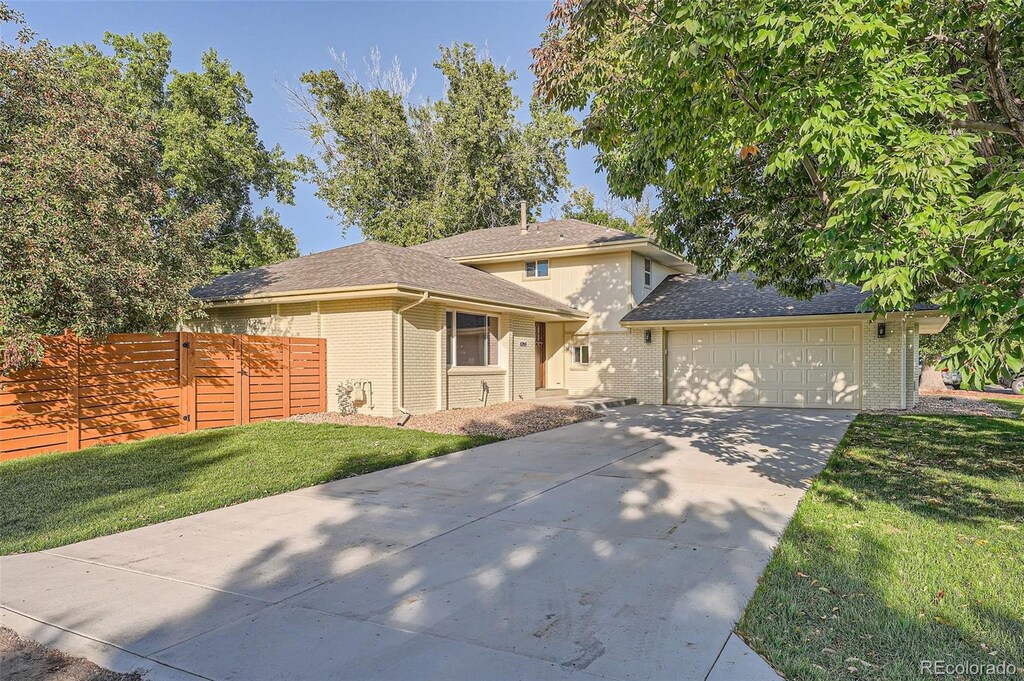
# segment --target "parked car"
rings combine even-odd
[[[1011,372],[1008,372],[1000,378],[1000,384],[1004,387],[1008,388],[1014,393],[1019,395],[1024,394],[1024,371],[1023,371],[1015,375]]]
[[[951,370],[947,368],[943,368],[939,370],[944,384],[953,389],[960,389],[962,381],[962,376],[960,372],[956,370]],[[945,361],[946,357],[940,358],[940,362]]]

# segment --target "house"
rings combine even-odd
[[[354,382],[360,411],[386,416],[479,406],[549,394],[632,397],[649,404],[740,405],[868,409],[904,408],[917,402],[918,334],[939,332],[947,320],[932,308],[876,318],[862,307],[866,297],[857,287],[841,286],[808,302],[787,298],[738,274],[717,282],[699,274],[679,255],[657,247],[649,238],[575,220],[560,220],[529,224],[522,224],[474,231],[407,248],[369,241],[221,277],[193,293],[207,303],[208,318],[194,322],[194,330],[326,338],[329,403],[342,383]]]

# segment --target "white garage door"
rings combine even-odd
[[[674,404],[695,405],[859,408],[860,383],[859,326],[816,326],[812,327],[740,328],[693,331],[672,331],[668,333],[667,388],[668,401]]]

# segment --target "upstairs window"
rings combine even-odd
[[[525,278],[541,278],[549,276],[549,265],[548,260],[538,260],[536,261],[529,261],[525,262]]]
[[[644,258],[644,286],[648,288],[652,288],[653,274],[653,266],[651,258]]]
[[[449,366],[498,366],[498,317],[458,312],[446,312],[447,338],[447,362]]]

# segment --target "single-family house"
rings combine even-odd
[[[206,303],[208,318],[193,323],[194,330],[326,338],[329,403],[341,384],[355,384],[359,410],[388,417],[534,398],[539,394],[630,397],[647,404],[724,405],[873,409],[911,407],[917,400],[918,334],[939,332],[947,320],[933,308],[877,317],[863,307],[866,296],[857,287],[841,286],[808,302],[787,298],[738,274],[716,281],[699,274],[680,255],[660,248],[650,238],[569,219],[482,229],[405,248],[369,241],[221,277],[193,292]]]

